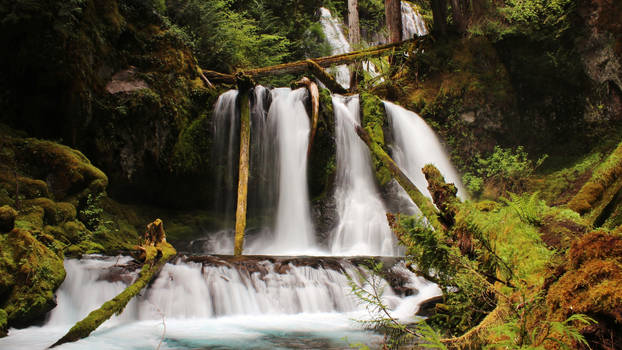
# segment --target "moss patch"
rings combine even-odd
[[[56,305],[54,296],[54,292],[65,278],[65,273],[62,256],[58,255],[39,241],[28,231],[21,229],[15,229],[8,234],[0,236],[0,252],[1,256],[0,265],[0,307],[6,311],[8,326],[13,327],[24,327],[44,317],[46,313]]]

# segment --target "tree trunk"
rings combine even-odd
[[[239,167],[239,175],[237,201],[236,218],[234,255],[238,256],[242,254],[244,239],[244,233],[246,225],[247,198],[248,190],[249,164],[250,132],[250,104],[248,87],[240,86],[238,99],[240,110],[240,144]]]
[[[401,8],[401,0],[385,0],[385,17],[387,26],[389,33],[389,43],[396,43],[402,41],[402,31]]]
[[[445,37],[447,34],[447,25],[446,21],[447,13],[446,14],[447,8],[447,0],[431,0],[432,9],[433,15],[433,20],[434,24],[433,26],[433,30],[438,36]]]
[[[452,8],[452,17],[455,25],[457,29],[460,34],[464,34],[466,32],[468,23],[468,16],[469,4],[468,0],[450,0]]]
[[[348,15],[349,41],[352,46],[355,47],[360,43],[360,32],[359,19],[358,4],[358,0],[348,0]]]

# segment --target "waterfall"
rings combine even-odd
[[[337,171],[335,196],[339,218],[339,222],[331,240],[331,252],[335,255],[380,255],[391,256],[397,254],[396,241],[388,225],[385,207],[376,188],[375,179],[372,169],[370,153],[367,147],[355,132],[355,125],[359,125],[359,96],[345,97],[334,95],[332,100],[334,109],[337,152]]]
[[[430,198],[432,197],[427,189],[427,182],[421,170],[426,164],[434,164],[443,175],[446,181],[454,183],[458,190],[458,196],[465,199],[466,193],[459,175],[453,166],[446,151],[432,128],[417,114],[392,103],[385,101],[384,103],[393,136],[394,142],[391,146],[393,158],[397,164],[424,195]]]
[[[334,260],[326,263],[258,260],[237,263],[212,258],[209,263],[179,262],[166,264],[154,282],[128,304],[123,312],[107,321],[88,337],[75,343],[62,345],[59,349],[134,349],[155,348],[162,339],[164,348],[185,349],[208,348],[236,349],[247,348],[289,348],[295,344],[301,348],[347,348],[348,343],[341,340],[344,336],[370,345],[381,340],[381,336],[364,331],[353,319],[367,319],[367,311],[351,293],[347,274],[362,288],[368,289],[369,285],[357,276],[369,276],[365,270],[345,260]],[[42,327],[32,327],[19,330],[11,329],[8,337],[0,339],[0,349],[44,349],[65,333],[71,326],[105,301],[114,297],[135,279],[137,271],[128,272],[124,266],[132,259],[124,257],[85,256],[82,260],[69,259],[65,261],[67,277],[57,292],[58,304]],[[414,314],[423,300],[440,294],[438,287],[413,274],[400,263],[389,269],[394,277],[403,281],[403,288],[411,290],[409,297],[396,294],[385,279],[377,279],[378,285],[384,288],[383,302],[387,305],[393,318],[412,323]],[[163,339],[163,323],[166,327]]]
[[[423,36],[428,34],[427,28],[424,22],[422,16],[418,12],[414,10],[411,4],[405,1],[401,1],[402,30],[402,34],[403,40],[410,39],[416,36]]]
[[[276,181],[278,185],[278,197],[273,239],[256,240],[255,244],[248,244],[248,252],[267,254],[288,254],[303,253],[308,254],[317,251],[315,247],[315,233],[311,223],[309,199],[307,184],[307,152],[310,129],[310,122],[305,107],[304,102],[307,97],[307,89],[298,89],[293,91],[288,88],[278,88],[272,90],[272,102],[267,115],[269,131],[268,135],[274,135],[265,142],[277,142],[272,157],[277,157],[276,168]]]
[[[233,216],[235,196],[237,183],[237,164],[239,145],[239,119],[237,111],[236,102],[238,90],[229,90],[219,96],[214,108],[213,117],[213,127],[214,147],[213,158],[215,161],[215,166],[218,167],[215,190],[214,207],[224,214],[224,222],[229,222]]]
[[[350,45],[344,34],[342,23],[336,18],[332,17],[331,11],[321,6],[320,11],[320,22],[327,40],[332,50],[332,55],[347,53],[351,51]],[[335,76],[335,78],[340,85],[347,89],[350,85],[350,72],[347,65],[342,65],[329,69]]]

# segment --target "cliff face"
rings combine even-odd
[[[208,116],[213,96],[205,89],[193,54],[180,35],[148,1],[115,1],[90,0],[86,1],[49,1],[40,3],[18,2],[1,6],[0,41],[5,48],[0,55],[2,75],[2,121],[27,132],[33,136],[58,140],[81,150],[109,175],[112,185],[109,191],[124,199],[136,197],[155,202],[166,196],[155,197],[151,189],[156,183],[167,182],[174,175],[199,172],[191,161],[198,145],[183,143],[180,135],[188,136],[187,128],[209,128],[205,123],[191,123],[199,118]],[[184,201],[170,202],[176,195],[161,199],[171,205],[180,204]],[[149,184],[141,183],[138,178],[151,180]],[[198,157],[209,153],[200,150]]]

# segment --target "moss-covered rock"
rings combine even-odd
[[[14,226],[17,213],[13,208],[7,205],[3,205],[5,206],[0,207],[0,233],[8,232],[12,230]]]
[[[611,203],[622,188],[622,143],[607,157],[604,162],[597,167],[592,176],[583,186],[579,191],[568,203],[569,208],[581,214],[587,214],[586,216],[591,223],[596,223],[600,218],[601,224],[606,218],[601,217],[607,206]]]
[[[56,305],[54,296],[54,292],[60,285],[65,277],[65,273],[62,256],[58,255],[34,237],[32,233],[26,230],[16,228],[7,235],[0,236],[0,307],[7,313],[7,323],[9,327],[26,327],[35,321],[43,319],[46,313]]]
[[[575,241],[567,254],[568,258],[566,270],[556,283],[551,286],[546,297],[546,303],[550,319],[562,321],[571,315],[577,313],[585,314],[595,319],[599,324],[584,326],[580,329],[589,341],[605,344],[619,344],[622,340],[622,333],[619,326],[622,322],[622,235],[618,232],[595,231]]]

